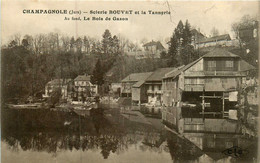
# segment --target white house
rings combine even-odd
[[[93,96],[97,94],[98,92],[98,90],[97,85],[91,83],[91,76],[89,75],[78,75],[74,80],[74,97],[75,97],[79,100],[77,101],[81,101],[88,96]]]

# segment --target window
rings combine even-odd
[[[208,61],[207,65],[208,67],[208,71],[215,71],[216,69],[216,61]]]
[[[233,67],[233,61],[226,61],[225,64],[226,67],[231,68]]]
[[[216,66],[216,61],[208,61],[208,67],[211,68],[215,68]]]

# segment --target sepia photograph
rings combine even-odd
[[[1,0],[1,137],[1,163],[84,163],[244,163],[260,163],[260,151],[258,138],[259,132],[258,84],[259,80],[259,16],[260,1],[181,1],[177,0],[117,1],[57,0],[31,0],[17,1]]]

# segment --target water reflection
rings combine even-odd
[[[196,135],[187,135],[186,138],[181,138],[172,133],[165,130],[161,123],[160,119],[145,118],[140,112],[134,111],[123,111],[119,109],[110,109],[104,110],[103,114],[97,114],[92,117],[88,117],[84,118],[72,112],[62,112],[47,110],[14,110],[2,109],[2,150],[10,152],[15,155],[15,151],[26,152],[30,153],[37,152],[41,157],[45,157],[43,153],[46,152],[57,159],[59,163],[64,157],[68,157],[67,151],[73,152],[75,157],[81,157],[78,161],[87,156],[86,160],[93,157],[93,161],[100,162],[105,159],[111,162],[127,160],[129,162],[203,162],[206,160],[215,161],[214,157],[206,152],[214,152],[206,144],[211,145],[214,140],[219,144],[219,139],[213,139],[209,136],[205,137]],[[225,160],[229,162],[232,160],[218,151],[216,152],[222,156],[217,160]],[[10,159],[14,159],[2,153],[2,158],[6,161],[10,161]],[[237,142],[240,141],[241,146],[243,141],[237,138],[235,140],[231,139],[224,139]],[[85,153],[83,155],[78,156],[77,153]]]
[[[204,154],[208,156],[213,160],[216,161],[222,160],[227,160],[227,154],[234,156],[235,156],[234,153],[225,153],[224,151],[231,148],[235,147],[239,148],[244,151],[235,158],[228,157],[231,159],[227,162],[237,161],[242,162],[252,162],[256,161],[257,151],[257,140],[253,138],[244,137],[240,135],[226,134],[206,134],[192,133],[188,133],[186,134],[185,135],[185,139],[186,138],[200,149],[201,149]]]

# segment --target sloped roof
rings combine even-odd
[[[257,69],[255,67],[243,60],[241,60],[240,65],[240,71],[245,71]]]
[[[50,81],[46,84],[51,85],[55,85],[62,84],[66,84],[72,80],[70,79],[54,79]]]
[[[145,82],[145,80],[141,80],[139,81],[132,86],[133,87],[138,88],[142,86]]]
[[[79,75],[73,80],[76,81],[90,81],[91,76],[89,75],[85,76],[87,75]]]
[[[171,78],[177,76],[181,71],[181,69],[185,67],[185,65],[181,65],[183,66],[178,67],[167,73],[165,75],[163,78]]]
[[[191,32],[192,35],[196,36],[196,35],[201,37],[205,37],[202,33],[195,29],[192,29]]]
[[[232,53],[222,48],[214,48],[214,49],[203,56],[202,56],[203,58],[208,57],[239,57],[239,56]]]
[[[213,36],[215,37],[206,38],[200,41],[199,43],[203,43],[212,42],[224,40],[231,40],[231,38],[229,34],[223,34],[225,35]]]
[[[173,71],[165,75],[163,78],[174,78],[180,74],[181,72],[186,70],[192,66],[200,60],[203,58],[201,56],[200,58],[184,66],[182,66],[178,68],[176,68],[176,71]]]
[[[152,73],[153,72],[146,72],[144,73],[133,73],[124,78],[121,82],[135,82],[142,81],[148,78]]]
[[[157,42],[156,42],[152,40],[152,41],[145,44],[142,46],[152,46],[157,45]]]
[[[167,68],[160,68],[153,72],[152,75],[147,78],[146,81],[161,81],[165,75],[167,73],[173,70],[174,69],[176,68],[172,67],[169,67]]]
[[[220,48],[216,48],[214,49],[208,53],[196,60],[182,67],[177,70],[172,72],[172,73],[167,74],[164,78],[174,78],[180,74],[181,72],[186,70],[192,66],[196,63],[203,58],[220,57],[236,57],[238,58],[239,56]],[[243,71],[247,71],[244,69],[248,68],[252,68],[250,64],[250,66],[245,63],[242,64],[244,64],[243,66],[243,70],[242,69],[241,67],[241,71]]]
[[[165,49],[161,43],[160,41],[155,42],[157,41],[152,41],[150,42],[149,42],[143,45],[144,47],[149,46],[156,46],[158,50],[159,49]]]
[[[167,74],[164,78],[174,78],[180,74],[181,72],[186,70],[192,66],[204,57],[206,58],[206,57],[210,58],[208,57],[239,57],[239,56],[225,50],[220,48],[216,48],[214,49],[208,53],[196,60],[184,66],[183,66],[175,71],[174,71],[171,73]]]

